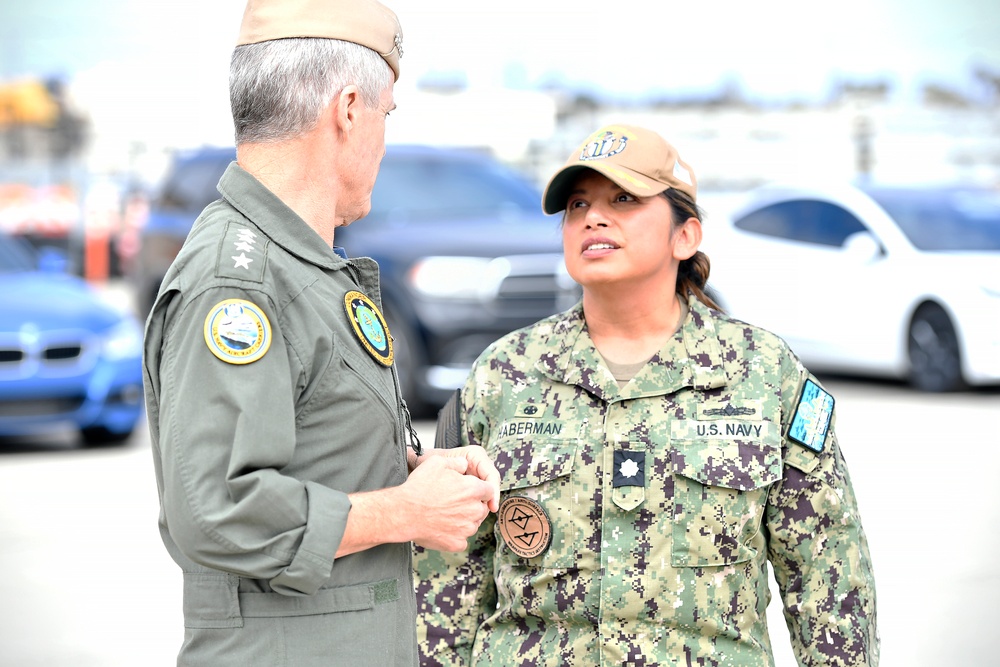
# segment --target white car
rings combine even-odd
[[[927,391],[951,391],[970,385],[1000,384],[1000,190],[933,187],[882,188],[826,185],[819,187],[771,184],[757,189],[731,208],[727,220],[710,216],[706,223],[704,249],[712,262],[710,286],[732,316],[763,327],[783,337],[811,370],[906,379],[915,387]]]

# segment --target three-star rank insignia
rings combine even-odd
[[[345,294],[345,307],[355,333],[364,347],[375,360],[386,366],[391,366],[393,362],[393,348],[392,341],[386,321],[376,305],[371,299],[361,292],[352,290]]]
[[[271,342],[271,329],[270,324],[263,310],[250,301],[235,298],[225,300],[212,307],[206,317],[204,327],[204,337],[209,350],[218,358],[227,363],[240,365],[252,363],[265,355]]]
[[[521,496],[513,496],[505,499],[499,507],[497,524],[500,534],[508,548],[522,558],[533,558],[544,552],[549,546],[552,538],[550,521],[542,505],[533,499]]]

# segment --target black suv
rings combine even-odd
[[[380,265],[384,313],[394,338],[395,356],[404,396],[416,416],[426,416],[463,383],[471,363],[495,338],[571,306],[580,297],[579,289],[564,270],[558,218],[541,213],[540,193],[523,177],[484,154],[465,150],[396,145],[388,147],[372,196],[371,214],[336,233],[336,245],[344,247],[350,256],[372,256]],[[152,207],[149,224],[143,232],[139,266],[145,278],[140,284],[140,302],[147,312],[162,276],[201,209],[219,196],[214,187],[234,154],[231,149],[180,156]]]

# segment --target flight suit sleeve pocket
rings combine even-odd
[[[675,442],[673,452],[674,492],[671,561],[675,567],[716,566],[733,564],[748,560],[756,554],[754,538],[758,536],[766,502],[768,487],[780,478],[782,463],[779,443],[762,440],[691,440]]]
[[[243,627],[244,622],[240,610],[238,594],[238,578],[225,574],[203,574],[186,572],[183,576],[183,611],[185,627],[210,629],[233,628]]]

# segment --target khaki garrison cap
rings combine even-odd
[[[287,38],[326,38],[353,42],[374,50],[386,61],[393,71],[395,80],[399,78],[400,71],[399,60],[402,55],[402,31],[397,17],[393,11],[375,0],[248,0],[244,14],[237,44],[242,45]]]
[[[563,167],[550,178],[543,195],[543,208],[545,213],[552,214],[563,210],[569,197],[570,189],[582,170],[591,169],[603,175],[631,194],[642,197],[657,195],[672,187],[685,193],[695,200],[697,187],[694,174],[690,166],[681,160],[676,149],[655,132],[639,127],[624,125],[608,125],[591,134],[571,155]]]

